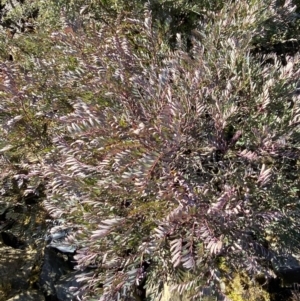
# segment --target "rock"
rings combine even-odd
[[[64,240],[73,229],[60,225],[50,228],[47,222],[47,215],[40,203],[40,197],[44,195],[42,191],[37,194],[27,194],[24,197],[24,189],[28,188],[26,182],[14,183],[23,178],[23,172],[22,175],[14,176],[8,175],[3,179],[0,175],[0,255],[0,301],[43,301],[47,300],[68,301],[75,299],[69,289],[70,286],[77,287],[79,286],[75,278],[73,255],[76,249],[72,246],[72,242],[68,244]],[[50,231],[50,236],[45,234]]]
[[[9,299],[6,301],[45,301],[45,298],[43,294],[37,291],[33,290],[28,290],[28,291],[20,293]]]
[[[76,279],[76,274],[80,274],[77,272],[77,273],[73,273],[68,275],[67,277],[65,276],[62,277],[59,282],[55,285],[56,291],[56,296],[59,301],[71,301],[75,299],[74,296],[70,290],[71,287],[79,289],[79,284]]]
[[[24,242],[23,242],[20,240],[13,234],[7,231],[2,231],[4,232],[1,232],[2,239],[5,245],[9,246],[16,249],[20,249],[24,246]]]
[[[54,248],[58,250],[63,253],[74,253],[76,251],[76,247],[71,245],[64,244],[61,242],[56,242],[54,241],[49,244],[49,247]]]
[[[300,267],[292,267],[294,268],[287,267],[283,267],[285,268],[280,268],[277,273],[279,278],[281,279],[283,287],[284,286],[291,286],[295,284],[299,284],[300,282]]]
[[[34,268],[37,262],[37,257],[39,256],[37,248],[34,250],[27,249],[27,250],[16,249],[5,246],[1,241],[0,246],[0,291],[1,291],[0,298],[1,301],[6,301],[15,294],[20,291],[24,291],[30,288],[30,283],[34,277]]]
[[[73,295],[69,291],[69,287],[72,286],[78,287],[78,283],[75,279],[75,274],[73,274],[72,269],[70,265],[69,259],[67,255],[60,254],[60,253],[50,248],[45,249],[44,263],[41,272],[39,282],[39,286],[46,296],[56,297],[60,301],[69,301],[73,300]]]
[[[45,251],[44,262],[41,271],[39,281],[39,285],[44,293],[48,296],[55,296],[56,294],[55,284],[59,280],[61,276],[66,275],[69,271],[68,263],[64,259],[64,258],[60,256],[53,250],[48,247]]]
[[[21,291],[25,297],[25,292],[31,288],[38,278],[36,274],[39,274],[43,255],[43,250],[46,243],[38,239],[38,235],[44,235],[46,231],[46,227],[44,220],[45,213],[39,205],[30,207],[17,201],[19,195],[13,195],[14,191],[9,191],[8,197],[2,196],[3,201],[0,202],[0,292],[0,301],[7,301]]]

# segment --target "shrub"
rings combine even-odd
[[[79,38],[57,35],[57,41],[71,53],[78,53],[80,48],[86,50],[78,60],[78,65],[94,96],[87,101],[79,97],[70,101],[74,111],[61,118],[62,133],[53,139],[57,150],[52,154],[60,160],[44,166],[46,175],[50,178],[48,200],[44,203],[53,216],[66,218],[80,229],[77,240],[81,247],[77,252],[78,268],[94,267],[95,271],[82,275],[81,280],[86,282],[82,289],[92,292],[102,300],[113,300],[118,296],[132,294],[134,287],[146,277],[146,289],[157,293],[150,297],[154,300],[161,292],[161,283],[167,282],[180,292],[189,291],[190,297],[198,298],[202,293],[201,288],[218,282],[223,272],[218,268],[217,259],[222,254],[231,270],[246,269],[250,275],[269,272],[267,262],[283,249],[297,249],[298,237],[294,231],[297,222],[293,217],[297,212],[297,157],[299,101],[291,96],[297,74],[298,58],[290,58],[284,68],[273,55],[274,64],[269,64],[266,57],[263,64],[249,55],[251,40],[256,32],[258,3],[254,6],[239,2],[225,7],[212,21],[208,20],[201,32],[195,32],[191,55],[180,49],[180,35],[176,52],[167,52],[151,24],[150,12],[146,11],[145,22],[130,19],[120,20],[118,32],[103,24],[97,39],[84,35]],[[136,37],[129,35],[134,30],[140,34]],[[71,81],[78,70],[68,76]],[[287,228],[290,234],[288,240],[282,238],[287,236]],[[294,164],[294,171],[287,167]],[[244,19],[245,11],[250,15]]]
[[[216,293],[223,294],[218,284],[223,277],[233,277],[240,270],[245,270],[249,277],[261,273],[270,274],[269,262],[275,260],[277,255],[298,251],[299,177],[299,100],[294,93],[299,61],[298,56],[286,58],[287,63],[284,67],[274,55],[256,58],[250,55],[253,39],[264,32],[260,25],[270,18],[276,18],[276,9],[269,9],[260,1],[243,1],[226,3],[220,11],[208,14],[191,36],[192,48],[188,53],[179,33],[174,52],[170,50],[152,20],[150,9],[145,9],[144,20],[121,14],[113,26],[106,22],[87,21],[86,16],[75,16],[76,24],[65,22],[63,29],[52,32],[50,38],[37,33],[42,42],[44,54],[35,53],[34,58],[23,60],[24,52],[20,51],[20,61],[2,64],[3,91],[1,95],[3,116],[1,127],[2,151],[6,158],[30,169],[29,177],[39,176],[47,184],[47,198],[44,203],[51,215],[72,226],[75,232],[66,239],[68,243],[77,245],[77,269],[84,271],[80,277],[84,298],[94,297],[103,300],[114,300],[137,295],[140,288],[145,286],[151,300],[156,300],[162,293],[163,284],[167,284],[177,291],[196,299],[214,286]],[[31,151],[36,143],[39,160],[28,166],[22,157],[25,148]],[[220,258],[226,262],[226,271],[219,264]],[[24,42],[34,38],[24,37]]]

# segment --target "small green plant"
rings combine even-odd
[[[227,294],[230,300],[235,301],[269,301],[270,299],[269,294],[256,284],[252,281],[246,276],[242,274],[236,274],[233,278],[229,283],[228,287],[226,288]]]

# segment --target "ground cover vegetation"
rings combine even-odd
[[[297,91],[299,60],[298,51],[277,54],[275,45],[298,42],[299,20],[297,3],[252,0],[232,1],[137,1],[41,1],[2,3],[1,25],[7,32],[1,36],[0,97],[0,147],[2,168],[15,170],[17,180],[28,183],[23,195],[38,192],[42,182],[45,192],[44,206],[51,216],[72,227],[75,231],[66,238],[66,243],[76,246],[77,269],[82,270],[80,297],[84,300],[141,300],[144,287],[149,300],[160,300],[165,283],[175,291],[197,301],[206,292],[234,300],[268,300],[269,295],[249,284],[256,276],[271,277],[277,271],[280,257],[299,253],[299,142],[300,102]],[[264,49],[265,55],[260,55],[259,49]]]

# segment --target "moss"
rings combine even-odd
[[[232,280],[228,285],[226,288],[226,295],[233,301],[269,301],[270,297],[268,293],[261,288],[258,284],[254,282],[247,276],[242,273],[237,273]]]

